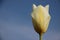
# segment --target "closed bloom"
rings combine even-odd
[[[40,34],[43,33],[45,33],[47,31],[48,27],[51,17],[49,14],[49,5],[46,5],[44,8],[42,5],[36,6],[34,3],[33,6],[33,10],[31,16],[32,16],[32,20],[35,31]]]

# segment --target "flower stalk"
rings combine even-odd
[[[43,36],[43,34],[39,34],[39,40],[42,40]]]

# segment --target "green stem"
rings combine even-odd
[[[39,36],[39,40],[42,40],[42,36],[44,35],[40,34]]]

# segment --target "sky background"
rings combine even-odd
[[[35,31],[32,24],[31,14],[32,10],[32,5],[35,4],[38,6],[39,5],[47,6],[45,5],[49,4],[49,12],[51,16],[51,21],[49,25],[49,27],[46,33],[44,34],[43,39],[44,40],[60,40],[60,0],[0,0],[0,40],[39,40],[39,36]]]

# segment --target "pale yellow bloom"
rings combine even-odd
[[[33,5],[33,10],[31,16],[32,16],[32,20],[35,31],[40,34],[46,32],[48,28],[48,27],[51,17],[49,13],[49,5],[46,5],[44,8],[42,5],[36,6],[34,3]]]

